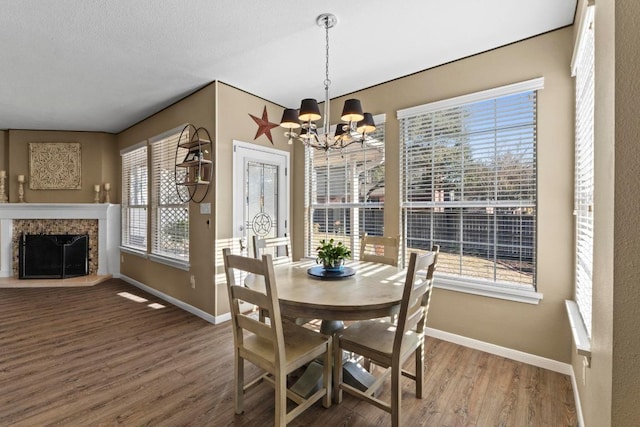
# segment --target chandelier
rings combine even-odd
[[[316,19],[317,25],[324,28],[326,35],[325,72],[324,89],[325,93],[324,106],[324,125],[320,131],[314,123],[322,118],[317,100],[309,98],[301,100],[300,109],[285,109],[281,121],[280,126],[286,129],[285,135],[291,145],[294,139],[299,140],[307,146],[317,149],[327,151],[334,149],[342,149],[351,144],[358,142],[362,144],[369,139],[368,135],[376,129],[372,114],[363,112],[360,100],[356,99],[349,99],[345,101],[341,117],[342,122],[337,125],[334,135],[330,135],[330,106],[329,87],[331,83],[329,76],[329,29],[337,25],[337,19],[333,14],[327,13],[319,15]]]

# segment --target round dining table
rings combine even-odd
[[[281,312],[284,316],[298,318],[315,318],[327,321],[362,320],[389,316],[393,308],[400,304],[406,270],[393,266],[371,262],[352,261],[345,265],[345,269],[350,269],[352,274],[341,277],[334,273],[329,273],[324,277],[317,274],[317,264],[312,260],[303,260],[274,266],[276,286]],[[245,281],[246,287],[259,289],[264,287],[260,280],[250,277]]]

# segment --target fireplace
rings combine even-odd
[[[46,203],[7,203],[0,206],[0,278],[11,277],[19,278],[19,244],[23,234],[52,234],[61,235],[65,234],[74,235],[87,234],[89,238],[89,275],[111,275],[119,278],[120,268],[120,206],[115,204],[87,203],[62,203],[58,204]]]
[[[22,233],[19,244],[19,279],[48,278],[65,278],[83,276],[89,274],[89,262],[88,258],[89,246],[89,236],[85,234],[74,235],[66,234],[32,234]]]

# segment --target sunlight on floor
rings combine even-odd
[[[121,292],[117,294],[117,295],[135,302],[141,303],[148,302],[148,300],[142,297],[132,294],[128,292]],[[166,306],[159,303],[151,303],[147,305],[149,308],[156,309],[166,308]]]
[[[159,303],[150,303],[152,304],[148,304],[148,307],[155,309],[158,309],[165,308],[165,306]]]
[[[128,292],[119,292],[121,293],[116,294],[120,296],[136,302],[142,303],[143,302],[147,302],[148,300],[146,299],[130,293]]]

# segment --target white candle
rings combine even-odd
[[[94,185],[94,190],[95,192],[99,192],[100,190],[100,186],[101,185],[98,184]]]
[[[24,183],[25,179],[25,176],[23,175],[18,175],[17,180],[18,178],[18,182],[23,183]]]
[[[4,170],[0,170],[0,178],[5,178],[6,176],[6,171]]]
[[[110,183],[105,183],[104,185],[104,189],[107,191],[111,190],[110,189]]]

